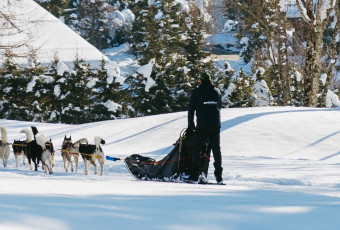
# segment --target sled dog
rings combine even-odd
[[[63,158],[64,166],[66,172],[68,172],[68,169],[71,164],[71,172],[73,172],[74,171],[73,166],[72,157],[75,163],[75,171],[76,173],[78,169],[79,153],[79,145],[83,143],[88,143],[88,140],[85,138],[83,138],[79,140],[74,143],[72,143],[72,140],[71,135],[68,139],[65,134],[65,136],[62,145],[62,149],[61,154]]]
[[[25,133],[26,135],[26,140],[14,140],[12,148],[13,148],[13,152],[16,160],[16,167],[18,167],[18,159],[21,154],[23,157],[23,162],[24,166],[26,164],[25,161],[27,157],[27,142],[28,144],[31,140],[32,142],[32,136],[31,132],[27,131],[23,129],[23,130],[20,131],[20,133]]]
[[[101,171],[100,175],[103,175],[104,165],[104,157],[105,157],[102,149],[99,144],[105,144],[105,140],[104,140],[100,137],[96,136],[94,139],[95,145],[87,144],[80,144],[79,147],[79,151],[84,161],[85,171],[85,175],[88,175],[88,169],[90,166],[90,164],[94,165],[95,169],[95,174],[97,174],[97,168],[96,161],[97,159],[101,167]]]
[[[45,138],[43,134],[39,133],[36,127],[32,126],[31,128],[33,133],[34,139],[35,140],[30,141],[27,146],[27,155],[30,166],[32,170],[31,160],[35,165],[35,171],[37,171],[38,165],[41,160],[43,167],[43,168],[45,172],[49,171],[50,175],[51,174],[53,173],[52,168],[54,165],[54,150],[52,141]],[[25,133],[30,131],[29,130],[25,130]]]
[[[0,148],[0,157],[3,161],[3,166],[6,167],[7,167],[7,164],[10,152],[10,148],[8,143],[7,140],[7,131],[4,127],[0,126],[1,133]]]

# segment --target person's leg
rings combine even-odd
[[[194,145],[193,149],[192,156],[190,175],[190,180],[198,181],[198,178],[200,166],[200,158],[201,150],[206,141],[207,137],[204,131],[202,130],[196,130],[196,132],[194,138]]]
[[[220,145],[220,129],[218,128],[219,129],[214,129],[209,136],[209,143],[211,146],[214,158],[214,165],[215,169],[214,174],[216,178],[216,181],[219,182],[223,180],[222,175],[223,168],[222,167],[222,161]]]

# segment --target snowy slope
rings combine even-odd
[[[89,63],[94,67],[98,67],[103,59],[108,60],[100,51],[72,30],[62,22],[32,0],[11,0],[9,4],[7,1],[0,1],[0,6],[5,14],[10,15],[17,28],[1,32],[7,36],[2,37],[0,41],[0,46],[7,47],[5,46],[12,47],[25,41],[26,45],[11,49],[14,54],[19,54],[19,58],[15,58],[16,63],[23,65],[26,65],[28,62],[26,57],[20,58],[23,54],[29,53],[31,49],[38,49],[37,60],[39,63],[48,65],[53,61],[56,54],[61,62],[72,65],[77,55],[81,59]],[[3,18],[0,18],[0,23],[6,23]],[[0,59],[3,59],[4,54],[0,52]]]
[[[122,161],[117,162],[105,161],[104,176],[93,175],[93,167],[87,177],[83,173],[84,167],[81,161],[78,173],[64,173],[59,149],[64,135],[71,135],[74,141],[86,136],[92,143],[94,136],[99,135],[107,141],[103,148],[106,155],[124,158],[134,153],[138,153],[159,159],[169,152],[182,129],[186,127],[187,117],[185,112],[130,119],[98,122],[81,125],[47,124],[5,120],[0,120],[0,124],[8,130],[10,143],[15,139],[24,139],[24,135],[18,132],[23,128],[35,125],[46,137],[51,138],[57,150],[54,174],[50,175],[41,171],[35,172],[20,163],[19,168],[15,168],[15,161],[12,152],[8,168],[0,167],[0,229],[56,229],[60,230],[81,229],[213,229],[258,230],[287,229],[338,229],[340,212],[340,130],[339,109],[294,108],[290,107],[264,107],[260,108],[225,109],[222,111],[221,146],[222,148],[225,186],[203,185],[136,181],[127,171]],[[214,181],[212,163],[208,179]]]

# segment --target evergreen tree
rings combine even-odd
[[[48,108],[49,114],[46,115],[48,121],[55,123],[57,123],[61,122],[61,114],[64,107],[63,108],[64,102],[64,95],[68,92],[65,92],[66,84],[65,86],[66,78],[64,78],[70,74],[68,73],[64,73],[58,72],[60,65],[66,65],[64,64],[59,62],[59,58],[56,54],[50,68],[49,74],[54,80],[54,84],[51,84],[50,97],[50,103],[46,104],[46,107],[48,104]],[[44,109],[45,109],[43,105],[42,107]]]
[[[48,1],[34,0],[38,3],[43,7],[54,15],[54,16],[59,17],[64,15],[64,10],[68,8],[69,4],[68,0],[50,0]]]
[[[13,87],[13,78],[16,78],[21,77],[21,71],[20,71],[18,66],[13,60],[13,54],[8,50],[5,54],[6,59],[5,57],[4,63],[2,63],[2,67],[0,70],[0,99],[1,103],[0,110],[0,116],[4,118],[9,118],[10,116],[14,117],[16,117],[12,115],[14,111],[14,110],[17,106],[12,104],[11,101],[15,99],[13,98],[14,94],[21,90],[21,88],[20,81],[17,81],[18,85],[14,88]]]
[[[117,82],[116,77],[112,76],[108,76],[108,74],[105,68],[105,61],[103,60],[100,68],[97,72],[96,77],[98,79],[94,88],[94,97],[93,99],[94,103],[92,107],[92,120],[95,121],[113,119],[118,118],[121,114],[121,105],[119,104],[121,101],[121,96],[119,91],[121,84]]]
[[[206,58],[211,54],[205,50],[204,52],[203,45],[204,37],[205,29],[204,31],[205,26],[204,19],[200,11],[196,6],[197,5],[191,4],[191,10],[185,19],[186,23],[184,24],[186,32],[184,50],[185,48],[185,56],[189,70],[188,74],[188,83],[193,83],[195,87],[199,74],[203,71],[213,72],[213,67],[211,62],[205,62]]]
[[[108,47],[107,40],[110,39],[107,29],[104,29],[105,14],[108,14],[112,8],[106,3],[106,0],[98,0],[94,1],[90,0],[82,0],[78,8],[79,14],[79,21],[77,26],[82,37],[83,37],[89,42],[96,47],[100,49],[106,48]]]
[[[292,97],[292,105],[299,106],[303,106],[304,90],[304,86],[302,74],[297,71],[294,71],[291,75],[291,79]]]
[[[191,89],[197,85],[198,79],[198,73],[204,70],[210,72],[211,63],[201,61],[209,54],[202,51],[203,30],[201,25],[203,20],[196,8],[197,15],[189,16],[180,6],[176,1],[164,0],[149,5],[147,1],[140,1],[133,7],[136,17],[133,26],[131,40],[133,52],[137,58],[141,66],[147,65],[152,60],[156,60],[150,76],[156,83],[146,92],[143,88],[143,83],[146,80],[144,76],[138,75],[134,80],[132,75],[128,80],[132,87],[135,87],[132,94],[141,98],[138,101],[139,105],[134,107],[143,108],[141,112],[147,114],[151,114],[164,113],[176,111],[186,110]],[[141,89],[140,92],[137,88]]]
[[[262,68],[258,68],[255,72],[254,76],[252,78],[253,82],[254,80],[253,92],[255,99],[254,105],[257,106],[265,106],[274,105],[273,100],[273,98],[270,89],[267,84],[268,80],[266,82],[265,78],[266,74],[265,75],[265,70]]]
[[[32,53],[29,59],[29,63],[28,67],[24,69],[23,74],[25,78],[30,80],[27,86],[26,91],[26,95],[24,99],[27,105],[27,113],[29,114],[29,118],[24,120],[40,121],[39,122],[45,121],[45,115],[49,112],[42,109],[41,106],[43,104],[48,103],[49,88],[46,82],[50,82],[48,76],[43,75],[46,71],[45,67],[40,66],[40,63],[37,62],[35,53]]]
[[[26,97],[27,97],[26,92],[28,82],[29,83],[30,79],[23,77],[21,72],[18,66],[13,60],[13,55],[10,51],[6,52],[6,57],[1,73],[1,82],[4,84],[1,84],[1,91],[2,109],[0,113],[1,117],[9,119],[18,120],[30,120],[31,118],[28,109],[30,105]]]
[[[214,65],[216,65],[216,76],[215,81],[217,82],[217,86],[219,89],[221,93],[222,99],[222,106],[225,107],[229,107],[233,105],[233,104],[230,100],[231,93],[235,90],[236,86],[236,85],[232,83],[234,74],[235,74],[235,70],[231,68],[230,64],[226,61],[224,62],[218,62]],[[243,72],[242,75],[240,74],[241,76],[245,74]]]
[[[77,57],[74,63],[74,70],[72,73],[64,72],[63,78],[58,80],[60,84],[61,95],[59,96],[63,99],[62,106],[61,122],[65,123],[69,123],[78,124],[87,122],[92,120],[90,106],[92,103],[92,89],[87,86],[88,81],[92,78],[92,73],[88,65],[82,60]]]
[[[254,105],[254,98],[253,91],[254,83],[252,79],[248,76],[241,70],[238,75],[235,81],[232,82],[233,89],[232,90],[230,89],[231,93],[230,94],[229,100],[231,104],[230,108],[231,107],[249,107]]]

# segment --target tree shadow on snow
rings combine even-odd
[[[228,120],[222,122],[221,125],[221,132],[229,129],[236,126],[254,119],[261,117],[275,114],[290,113],[312,112],[321,112],[338,111],[339,109],[337,108],[335,109],[321,109],[301,110],[291,110],[283,111],[269,112],[250,114],[248,114],[241,116]]]
[[[61,230],[80,229],[84,230],[101,229],[167,229],[233,229],[237,230],[248,229],[274,230],[299,229],[322,229],[337,230],[340,214],[340,198],[294,192],[268,191],[264,190],[242,191],[215,189],[209,186],[181,185],[185,191],[192,191],[186,195],[164,195],[155,193],[151,195],[109,195],[87,196],[43,195],[26,195],[18,194],[14,195],[4,194],[0,195],[0,229],[37,229],[43,226],[50,230]],[[158,182],[149,183],[141,182],[154,187],[169,186]]]

